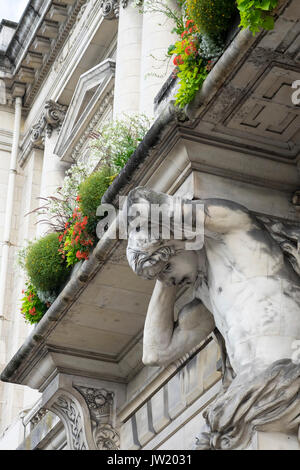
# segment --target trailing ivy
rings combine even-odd
[[[37,293],[37,289],[28,281],[26,284],[26,289],[22,291],[24,295],[22,302],[21,312],[23,315],[27,323],[32,324],[38,323],[41,319],[49,307],[51,303],[45,303],[41,301]]]
[[[240,27],[244,28],[249,28],[252,33],[254,34],[258,32],[262,29],[271,30],[274,28],[274,18],[270,14],[278,4],[278,0],[237,0],[237,6],[239,10],[241,19]]]

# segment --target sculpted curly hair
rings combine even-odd
[[[173,256],[176,252],[175,248],[171,246],[163,246],[150,254],[142,251],[138,251],[128,246],[127,251],[127,258],[130,266],[135,273],[140,276],[146,279],[151,280],[153,279],[160,273],[171,256]]]

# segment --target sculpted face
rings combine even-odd
[[[182,286],[192,284],[196,281],[198,270],[198,258],[196,252],[192,251],[181,251],[173,255],[169,259],[165,264],[162,270],[158,275],[158,279],[168,285]]]

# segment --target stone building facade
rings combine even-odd
[[[0,106],[0,250],[2,271],[0,282],[0,366],[2,371],[0,389],[0,449],[192,449],[203,422],[202,412],[213,399],[221,386],[221,368],[220,353],[215,336],[211,335],[190,353],[167,367],[151,367],[142,365],[143,325],[154,284],[140,279],[130,270],[126,258],[126,242],[103,236],[89,260],[77,266],[68,282],[41,322],[34,328],[27,327],[20,313],[20,293],[24,285],[24,277],[15,263],[16,253],[24,242],[42,234],[34,215],[23,217],[36,207],[38,197],[53,194],[63,180],[66,170],[87,151],[91,133],[104,123],[125,113],[144,113],[153,119],[153,125],[126,167],[105,194],[104,201],[118,205],[118,195],[126,196],[135,186],[145,186],[165,193],[193,198],[215,197],[229,199],[244,205],[257,214],[299,224],[299,107],[292,102],[292,85],[300,76],[299,43],[300,39],[299,6],[297,0],[282,0],[276,13],[274,30],[256,35],[234,28],[228,38],[227,48],[209,75],[193,103],[180,112],[171,104],[176,88],[171,66],[159,61],[174,38],[171,33],[173,25],[158,14],[144,14],[129,0],[30,0],[19,24],[3,21],[0,27],[0,72],[2,99]],[[258,432],[250,448],[300,448],[298,437]],[[178,309],[192,294],[187,289],[178,293]]]

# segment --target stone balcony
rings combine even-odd
[[[216,197],[229,199],[245,205],[256,214],[299,223],[298,205],[293,204],[293,195],[299,188],[300,108],[291,102],[292,84],[300,75],[298,6],[296,0],[284,2],[273,32],[264,32],[255,37],[245,32],[239,33],[219,60],[193,103],[180,114],[171,107],[164,107],[144,140],[120,175],[105,194],[104,201],[118,205],[118,195],[127,195],[132,188],[140,185],[171,194],[183,195],[190,198]],[[68,378],[73,381],[68,390],[80,381],[90,382],[95,389],[109,382],[115,393],[119,390],[121,399],[117,404],[117,414],[122,423],[121,436],[127,447],[134,448],[147,447],[153,438],[158,445],[163,443],[155,436],[170,424],[176,431],[178,413],[190,414],[194,400],[200,400],[204,390],[207,394],[219,378],[216,371],[217,352],[213,357],[202,385],[186,379],[176,365],[164,375],[160,369],[142,367],[142,334],[144,321],[153,286],[151,282],[142,280],[132,273],[126,261],[126,242],[112,237],[107,233],[98,243],[88,262],[78,265],[57,299],[2,374],[2,380],[32,387],[43,393],[43,406],[52,409],[67,383],[63,379]],[[65,142],[61,139],[61,158],[70,154],[73,145],[64,146]],[[155,406],[160,406],[165,422],[158,422]],[[191,292],[178,292],[178,306],[185,296],[191,296]],[[175,390],[182,387],[177,395],[171,390],[175,382]],[[167,412],[162,397],[168,397]],[[196,371],[198,359],[191,359]],[[72,390],[78,402],[81,396]]]

